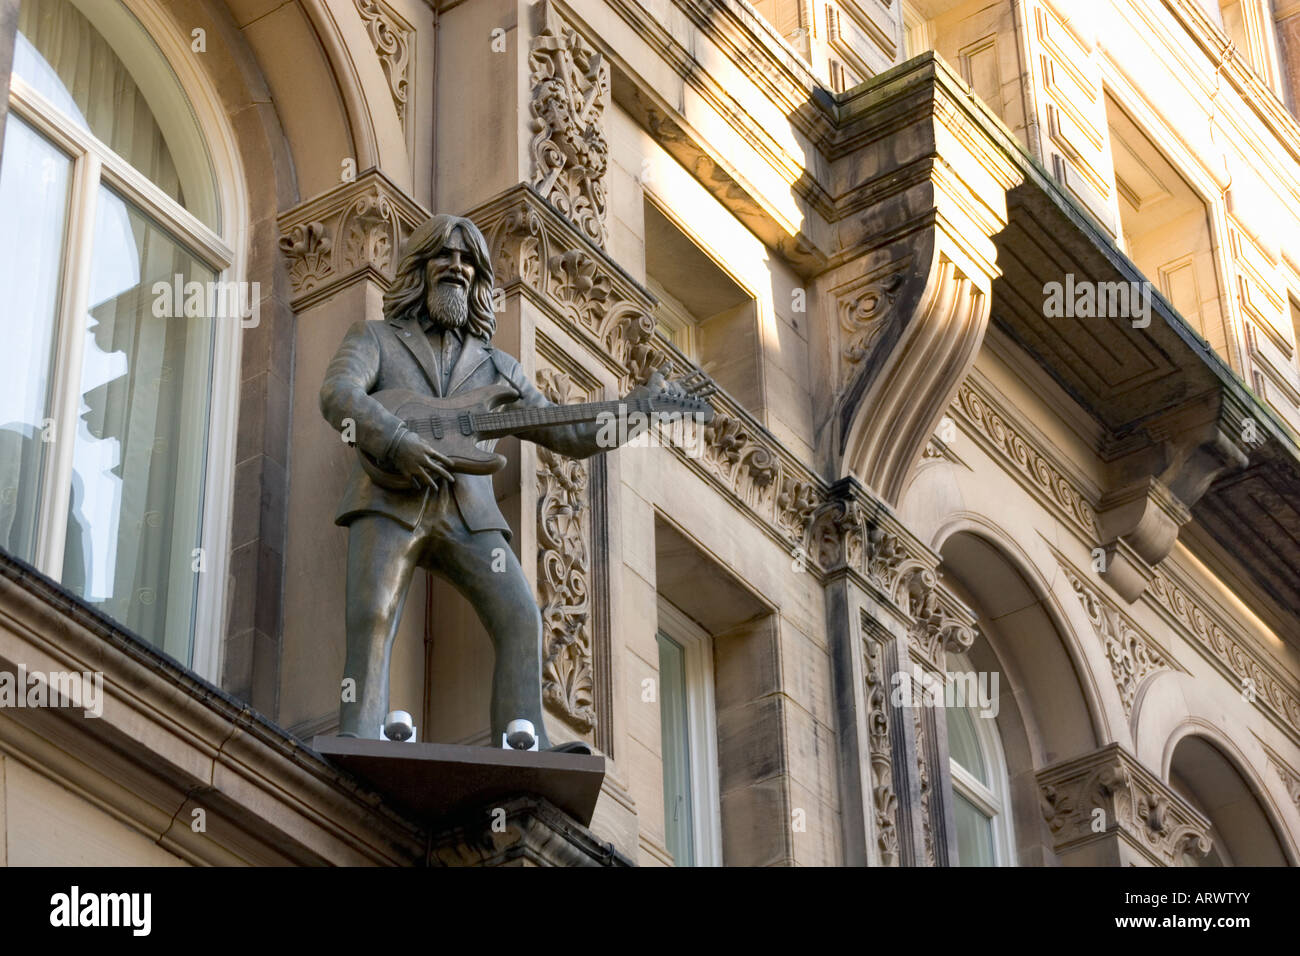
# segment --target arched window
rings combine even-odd
[[[994,715],[972,703],[966,706],[955,706],[946,710],[954,812],[958,847],[957,864],[961,866],[1015,866],[1014,844],[1009,803],[1008,774]],[[965,654],[949,654],[947,664],[948,674],[972,674],[976,672]]]
[[[224,539],[205,526],[205,493],[210,492],[214,365],[230,354],[249,303],[230,273],[235,259],[222,229],[217,177],[191,103],[155,40],[121,0],[22,0],[0,174],[0,285],[6,296],[0,366],[0,547],[20,557],[180,661],[196,666],[194,637],[201,614],[203,572],[224,564]]]

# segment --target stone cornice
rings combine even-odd
[[[1182,634],[1195,649],[1239,691],[1296,743],[1300,745],[1300,699],[1291,689],[1296,684],[1255,648],[1253,642],[1243,635],[1227,615],[1218,612],[1177,569],[1162,567],[1157,569],[1144,597],[1145,601]]]
[[[1094,752],[1049,766],[1036,774],[1042,812],[1052,834],[1056,851],[1062,853],[1118,835],[1127,845],[1145,855],[1154,865],[1169,866],[1179,865],[1183,852],[1204,855],[1210,851],[1209,821],[1119,744],[1114,742]]]
[[[1080,478],[1068,466],[1033,437],[1023,422],[1011,414],[978,375],[970,375],[960,386],[950,411],[983,450],[996,460],[1003,462],[1005,470],[1036,499],[1060,516],[1080,540],[1091,548],[1099,541],[1099,532],[1092,495],[1082,490]]]
[[[367,277],[386,287],[402,243],[413,228],[429,217],[428,213],[380,171],[372,168],[324,193],[281,214],[277,220],[281,234],[279,246],[286,260],[290,283],[290,305],[296,311],[303,311],[337,291],[343,286]]]
[[[87,671],[103,673],[103,716],[93,720],[72,709],[8,709],[0,722],[0,747],[37,761],[38,772],[57,775],[61,783],[154,839],[166,850],[194,863],[269,863],[417,865],[424,860],[425,835],[289,734],[126,631],[21,562],[0,553],[0,667],[11,672],[19,661],[33,671]],[[193,808],[206,810],[207,833],[193,833],[189,818]],[[120,787],[129,787],[132,798],[124,800]]]

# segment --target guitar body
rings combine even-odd
[[[485,439],[473,426],[473,417],[496,409],[519,399],[518,393],[508,384],[494,384],[446,398],[436,398],[405,389],[386,389],[371,394],[384,408],[404,421],[408,428],[450,460],[454,471],[467,474],[481,475],[492,474],[506,465],[506,457],[479,448],[477,442]],[[358,447],[362,467],[376,484],[391,490],[410,490],[415,487],[412,481],[392,467],[391,463],[379,461]]]

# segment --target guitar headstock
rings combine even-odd
[[[698,418],[704,423],[711,422],[716,412],[708,400],[717,390],[716,384],[701,370],[697,369],[676,380],[664,381],[660,390],[650,396],[651,410],[659,414],[678,413]]]

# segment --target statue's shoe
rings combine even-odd
[[[581,741],[571,741],[546,748],[545,752],[558,753],[574,753],[586,755],[591,755],[592,751],[589,745]]]

